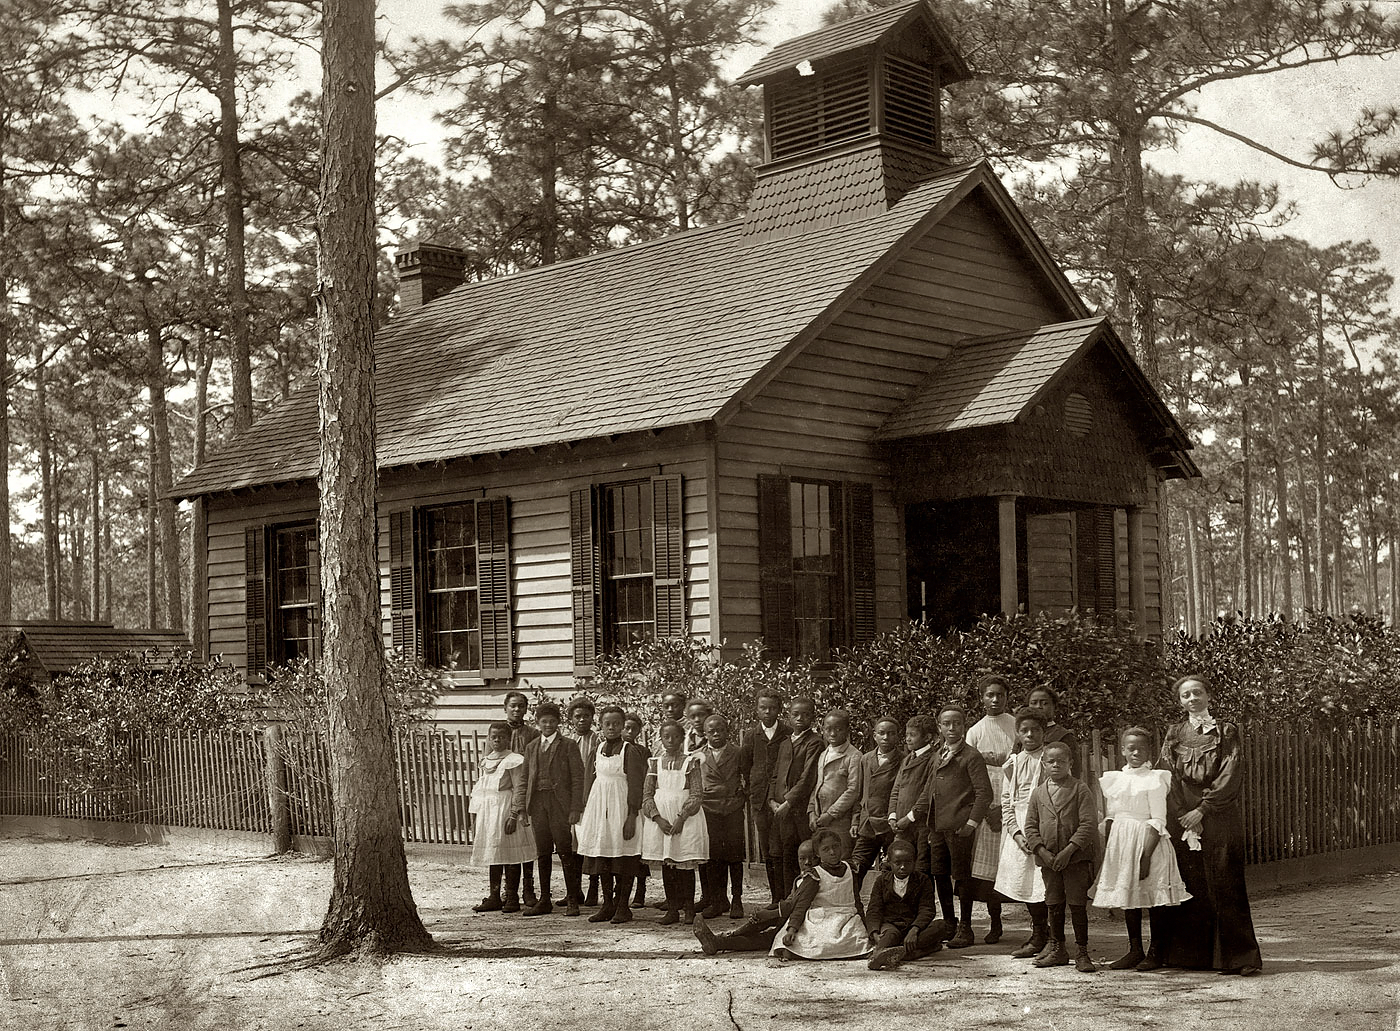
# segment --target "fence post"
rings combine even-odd
[[[292,840],[288,774],[281,741],[281,728],[274,723],[264,729],[265,780],[268,799],[274,854],[284,854],[291,851]]]

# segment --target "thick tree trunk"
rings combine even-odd
[[[172,488],[172,466],[163,343],[160,327],[148,318],[146,337],[147,386],[149,394],[152,434],[155,502],[160,542],[160,565],[165,594],[165,611],[170,629],[183,629],[183,607],[181,588],[180,542],[176,525],[176,503],[169,495]]]
[[[1292,582],[1293,570],[1291,548],[1286,455],[1281,433],[1279,415],[1280,402],[1270,405],[1275,458],[1275,489],[1277,505],[1277,548],[1279,557],[1282,600],[1281,613],[1285,620],[1292,621],[1294,617],[1294,607]]]
[[[242,177],[236,88],[237,68],[233,22],[233,0],[217,0],[219,46],[216,67],[216,91],[220,108],[219,145],[221,181],[224,205],[228,307],[227,336],[231,345],[232,423],[235,431],[246,429],[253,421],[251,370],[251,336],[249,326],[250,307],[246,293],[244,185]]]
[[[204,498],[200,497],[193,500],[190,536],[190,606],[189,623],[194,654],[202,658],[208,658],[207,575],[207,506]],[[197,468],[203,463],[207,446],[207,432],[208,384],[213,354],[213,349],[207,333],[202,338],[197,360],[194,402],[194,463]]]
[[[148,426],[147,455],[146,502],[144,511],[146,538],[146,626],[153,629],[159,626],[158,549],[159,532],[156,511],[155,441],[153,428]]]
[[[0,459],[3,463],[0,478],[0,531],[0,622],[9,622],[13,617],[13,555],[10,531],[9,455],[10,449],[9,401],[10,391],[10,369],[9,358],[10,336],[10,316],[9,281],[4,268],[0,266]],[[0,242],[6,238],[6,206],[3,202],[5,186],[4,179],[5,130],[4,121],[0,118]]]
[[[1251,450],[1250,406],[1246,403],[1241,406],[1242,517],[1241,531],[1241,569],[1242,591],[1241,608],[1246,619],[1255,616],[1255,565],[1257,558],[1254,552],[1253,481]],[[1248,371],[1244,369],[1242,385],[1248,390]]]
[[[89,509],[91,516],[91,564],[88,588],[90,593],[90,609],[93,619],[100,619],[101,610],[101,581],[104,558],[102,551],[102,502],[101,491],[102,457],[106,451],[105,433],[94,408],[90,416],[90,433],[92,441],[89,469]]]
[[[104,600],[101,618],[108,623],[113,621],[113,597],[112,552],[112,522],[111,517],[104,519],[102,534],[102,548],[104,556],[103,590]],[[105,513],[111,513],[111,502],[110,473],[104,475],[102,487],[102,508]]]
[[[59,548],[50,420],[47,405],[45,357],[41,342],[35,341],[34,401],[41,476],[41,519],[43,531],[43,563],[46,618],[53,620],[60,619],[59,570]]]
[[[382,952],[429,947],[431,939],[418,916],[409,886],[400,823],[389,713],[384,686],[375,518],[376,482],[374,419],[373,301],[376,251],[374,208],[374,3],[363,0],[326,0],[323,27],[323,136],[325,144],[318,211],[319,254],[318,283],[321,464],[320,490],[322,595],[325,608],[322,672],[328,692],[334,837],[334,885],[319,941],[324,957],[352,951]]]

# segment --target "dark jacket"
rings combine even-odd
[[[958,830],[968,822],[980,824],[985,817],[992,800],[990,783],[982,755],[964,742],[952,756],[945,756],[941,749],[934,749],[936,757],[926,785],[926,810],[930,813],[930,829],[938,832]]]
[[[894,890],[895,874],[889,870],[883,870],[876,877],[866,910],[866,925],[872,935],[884,924],[890,924],[906,934],[911,927],[924,931],[936,917],[937,905],[936,887],[929,875],[917,869],[911,873],[905,895],[901,898]]]
[[[511,750],[524,756],[527,743],[541,735],[536,728],[522,723],[519,727],[511,726]]]
[[[541,756],[542,737],[537,736],[528,742],[524,750],[526,788],[525,811],[529,812],[542,773],[547,773],[553,784],[553,792],[569,813],[581,813],[585,799],[585,774],[584,765],[575,742],[558,733],[547,755]]]
[[[645,782],[648,770],[648,758],[645,747],[624,741],[621,742],[624,751],[623,768],[628,783],[628,807],[630,815],[637,815],[641,812]],[[584,776],[584,798],[587,800],[596,777],[596,757],[606,744],[600,740],[598,749],[590,753]]]
[[[705,746],[699,751],[703,758],[701,769],[701,793],[705,811],[721,815],[734,813],[743,807],[745,800],[741,772],[740,748],[732,743],[717,751]]]
[[[757,811],[766,810],[773,762],[779,743],[791,735],[792,727],[781,719],[777,722],[775,733],[771,743],[766,736],[761,725],[757,724],[743,732],[740,743],[739,770],[746,783],[751,808]]]
[[[914,827],[926,826],[928,814],[928,800],[926,794],[927,781],[939,753],[937,747],[930,747],[921,755],[911,752],[904,757],[894,777],[889,803],[889,813],[896,813],[896,821],[901,820],[912,811],[914,815]]]
[[[1097,854],[1097,807],[1090,787],[1071,777],[1067,782],[1070,787],[1058,806],[1049,795],[1050,781],[1042,782],[1033,792],[1029,801],[1024,831],[1027,847],[1033,852],[1042,844],[1053,853],[1058,853],[1071,843],[1077,846],[1072,861],[1095,861]]]
[[[890,831],[888,815],[891,811],[890,802],[895,779],[902,762],[902,755],[897,752],[893,753],[888,762],[881,766],[877,749],[865,753],[861,759],[861,796],[852,818],[852,833],[857,836],[862,835],[873,837]]]
[[[777,804],[789,803],[791,811],[805,815],[810,797],[816,785],[818,761],[826,746],[820,735],[809,729],[795,744],[790,733],[782,739],[774,757],[769,785],[768,800]]]

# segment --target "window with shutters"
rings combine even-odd
[[[321,645],[321,609],[318,538],[315,522],[268,527],[261,525],[248,527],[245,532],[245,619],[248,674],[261,677],[269,665],[281,665],[296,659],[317,660]]]
[[[315,660],[319,656],[321,631],[320,617],[319,551],[315,523],[277,528],[273,531],[272,582],[273,630],[271,635],[275,662],[284,663],[299,659]]]
[[[797,655],[827,662],[834,647],[844,642],[844,635],[838,627],[844,590],[839,543],[839,517],[833,506],[833,494],[839,499],[840,485],[794,480],[789,485],[789,498],[794,594],[793,614]]]
[[[570,503],[572,586],[575,673],[588,675],[599,655],[652,639],[681,636],[685,633],[683,515],[680,476],[657,476],[646,479],[596,485],[571,492]]]
[[[765,643],[776,655],[830,662],[836,650],[872,639],[875,631],[873,497],[870,485],[763,475],[759,479],[760,604]]]
[[[391,639],[394,648],[418,657],[428,666],[497,680],[513,677],[513,660],[507,501],[503,497],[476,500],[397,511],[389,514],[390,594]]]
[[[479,604],[476,553],[475,502],[424,509],[422,518],[425,585],[424,628],[425,658],[427,665],[450,670],[479,670],[481,663]]]
[[[606,650],[613,651],[653,639],[655,635],[652,490],[650,480],[604,486],[602,521],[603,565],[604,639]]]

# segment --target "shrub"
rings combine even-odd
[[[22,637],[16,633],[9,640],[0,656],[0,733],[25,730],[37,727],[42,717],[42,706],[28,664],[29,657]]]
[[[94,658],[55,678],[52,687],[38,695],[40,716],[32,726],[44,741],[47,750],[63,758],[63,787],[72,792],[122,789],[134,774],[130,751],[120,734],[166,729],[203,730],[232,726],[242,720],[241,682],[235,670],[217,662],[129,651],[109,658]]]
[[[284,665],[269,668],[263,684],[249,685],[246,704],[248,715],[257,722],[279,722],[295,733],[324,733],[328,725],[327,691],[317,667],[310,660],[300,659]],[[405,728],[423,721],[430,715],[439,695],[446,686],[442,671],[429,668],[395,650],[386,655],[384,670],[384,687],[392,725],[396,728]]]
[[[733,722],[752,720],[755,694],[762,688],[775,689],[786,697],[813,692],[812,665],[766,658],[760,644],[746,644],[735,663],[722,659],[720,650],[702,639],[688,638],[651,641],[599,659],[594,677],[577,683],[578,692],[598,702],[616,703],[654,725],[661,717],[661,696],[672,691],[682,691],[689,699],[703,698]]]

